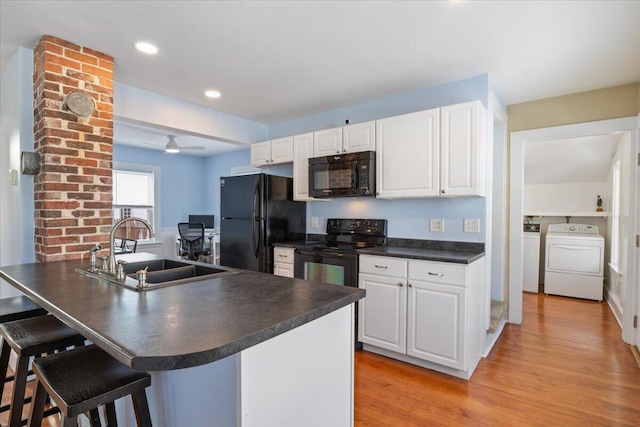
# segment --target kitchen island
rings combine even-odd
[[[147,392],[155,426],[349,426],[353,424],[353,303],[365,296],[363,290],[239,270],[223,276],[140,292],[78,273],[75,268],[88,268],[88,260],[15,265],[0,268],[0,277],[118,360],[134,369],[152,372],[152,384]],[[130,402],[117,402],[120,426],[136,425]],[[158,259],[157,255],[137,253],[118,257],[131,262]]]

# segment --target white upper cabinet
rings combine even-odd
[[[368,122],[351,125],[314,132],[314,148],[313,157],[319,157],[332,155],[375,150],[375,131],[376,133],[375,121]]]
[[[381,198],[413,198],[438,196],[439,189],[439,109],[434,109],[383,119],[377,121],[376,165],[377,183],[377,196]]]
[[[292,162],[294,157],[293,144],[293,137],[292,136],[259,143],[251,144],[251,165],[254,167],[265,167],[280,165]]]
[[[440,167],[440,191],[442,196],[485,196],[485,110],[479,101],[465,103],[441,108]]]
[[[253,167],[257,167],[265,165],[268,165],[271,159],[271,145],[269,140],[264,142],[251,144],[251,164]]]
[[[369,151],[375,150],[375,136],[376,128],[375,121],[368,122],[351,125],[343,127],[343,147],[342,151],[345,153]]]
[[[307,133],[305,134],[297,135],[293,137],[294,154],[293,167],[293,177],[294,193],[293,198],[297,201],[308,201],[312,199],[309,196],[309,176],[308,159],[313,156],[313,151],[314,133]]]
[[[313,157],[319,157],[342,153],[342,127],[335,128],[314,132],[314,148]]]
[[[381,198],[404,198],[474,196],[485,196],[485,110],[480,101],[474,101],[390,118],[377,121],[376,147],[377,155],[377,196]]]

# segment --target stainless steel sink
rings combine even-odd
[[[211,267],[168,259],[154,259],[152,260],[127,263],[123,265],[126,276],[124,279],[117,279],[111,274],[107,272],[76,269],[79,272],[89,276],[109,281],[109,282],[138,291],[145,291],[170,286],[204,280],[222,276],[237,273],[236,271],[211,266]],[[139,287],[135,272],[147,269],[147,287]]]

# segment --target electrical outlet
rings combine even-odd
[[[430,231],[433,232],[443,232],[444,230],[444,220],[442,219],[430,219]]]
[[[464,219],[464,232],[469,233],[480,233],[480,220],[478,219]]]
[[[317,228],[318,226],[318,217],[311,217],[311,227],[313,228]]]

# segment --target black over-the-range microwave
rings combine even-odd
[[[375,184],[376,178],[375,169],[375,151],[366,151],[353,153],[334,155],[309,159],[309,196],[316,198],[349,197],[375,197]]]

